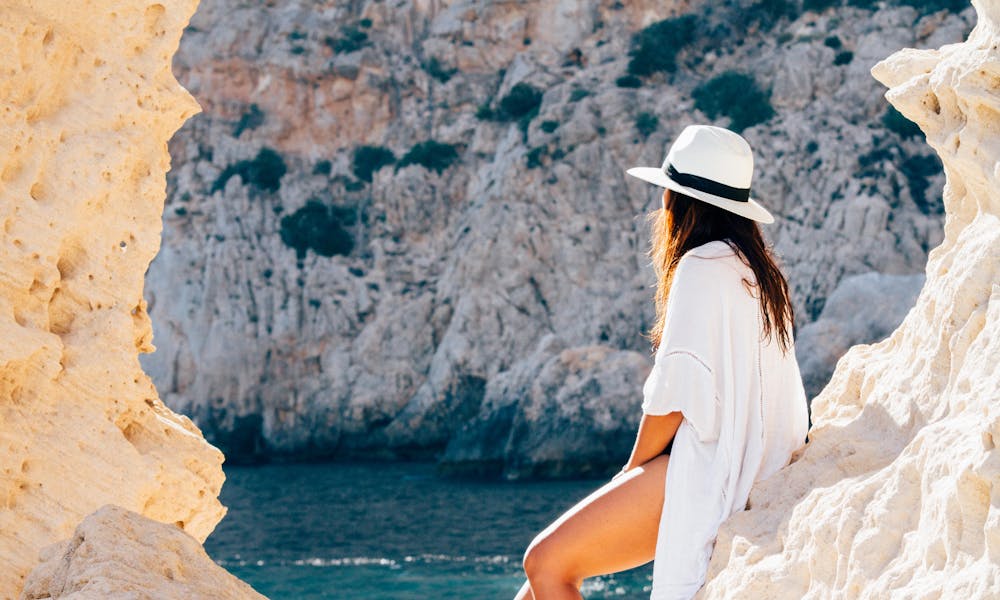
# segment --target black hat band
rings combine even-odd
[[[692,174],[682,173],[677,171],[672,164],[668,163],[665,173],[671,179],[681,185],[710,194],[732,200],[742,202],[748,202],[749,196],[750,188],[738,188],[729,186],[707,178]]]

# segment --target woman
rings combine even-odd
[[[633,167],[626,173],[665,188],[662,197],[663,208],[654,212],[650,254],[658,281],[655,299],[657,317],[649,335],[655,354],[653,367],[643,386],[642,416],[632,454],[620,473],[558,518],[531,541],[523,560],[527,580],[514,599],[544,600],[579,599],[582,579],[631,569],[654,560],[651,600],[690,599],[703,585],[719,525],[734,512],[746,509],[751,485],[779,471],[803,447],[808,427],[808,406],[793,348],[794,316],[786,282],[762,236],[758,223],[772,223],[774,217],[748,194],[754,164],[749,144],[737,133],[715,126],[693,125],[685,128],[671,147],[661,167]]]

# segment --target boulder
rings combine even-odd
[[[106,504],[85,518],[77,527],[69,540],[55,543],[42,549],[42,562],[29,574],[20,600],[95,599],[129,599],[184,600],[198,598],[209,598],[221,600],[258,600],[266,598],[211,560],[197,540],[175,525],[152,520],[138,513],[113,504]]]

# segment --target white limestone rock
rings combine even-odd
[[[197,540],[175,525],[156,521],[114,504],[106,504],[86,517],[76,528],[70,540],[55,543],[43,549],[41,562],[29,575],[19,600],[105,600],[109,599],[164,600],[217,599],[222,600],[265,600],[264,596],[231,574],[211,559]]]
[[[979,22],[965,42],[945,45],[935,50],[902,49],[874,66],[871,73],[889,88],[885,96],[920,127],[946,167],[944,241],[930,252],[925,283],[914,306],[891,336],[875,344],[854,346],[840,359],[831,381],[812,404],[813,427],[807,445],[794,462],[751,490],[749,510],[736,513],[721,528],[709,569],[708,582],[696,598],[1000,598],[1000,359],[1000,169],[997,162],[1000,150],[1000,1],[974,0]]]

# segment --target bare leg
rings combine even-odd
[[[526,580],[515,596],[514,600],[535,600],[533,592],[531,591],[530,582]]]
[[[513,600],[582,600],[579,590],[584,578],[624,571],[645,564],[654,559],[657,535],[664,496],[664,486],[669,455],[663,454],[600,487],[567,511],[535,537],[525,552],[523,564],[528,579]]]

